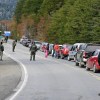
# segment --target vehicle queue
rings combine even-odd
[[[50,56],[54,57],[58,59],[60,58],[62,59],[67,58],[68,62],[69,61],[73,60],[74,61],[76,66],[83,67],[87,69],[85,70],[89,71],[91,68],[95,74],[97,72],[100,70],[100,44],[92,43],[76,43],[72,45],[70,44],[62,44],[64,45],[58,44],[53,44],[49,43],[49,50],[48,55],[52,55]],[[40,51],[45,52],[46,48],[48,44],[47,42],[34,41]],[[26,39],[21,39],[20,43],[25,46],[30,47],[31,43],[31,42],[30,38],[29,40],[25,38]]]

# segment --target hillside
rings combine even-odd
[[[0,20],[8,20],[12,18],[15,8],[16,4],[18,0],[0,0]]]
[[[61,43],[66,43],[85,42],[91,42],[100,41],[100,0],[19,0],[15,12],[15,22],[17,22],[16,24],[15,31],[19,34],[18,37],[21,34],[26,34],[33,38],[35,38],[42,41],[48,41],[54,43],[56,42]],[[17,26],[17,31],[16,29]]]

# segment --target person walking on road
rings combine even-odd
[[[45,54],[46,59],[47,58],[49,54],[49,42],[46,47]]]
[[[12,43],[12,51],[15,52],[16,43],[17,43],[15,39]]]
[[[2,62],[2,58],[4,49],[3,42],[1,42],[0,45],[0,59]]]
[[[32,42],[30,49],[31,53],[30,54],[30,61],[33,59],[35,62],[35,57],[37,49],[37,45],[36,47],[35,42]]]
[[[8,40],[8,36],[5,37],[5,42],[7,43]]]

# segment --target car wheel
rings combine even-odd
[[[96,73],[97,71],[95,63],[93,66],[93,72]]]
[[[82,62],[79,62],[79,67],[83,67],[85,66],[80,63]]]
[[[63,54],[60,54],[61,59],[65,58],[64,57]]]
[[[75,66],[79,66],[79,63],[77,62],[75,62]]]
[[[67,59],[69,62],[71,60],[69,56],[68,55]]]
[[[89,69],[86,65],[86,70],[89,71],[90,69],[90,67]]]

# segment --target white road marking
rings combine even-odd
[[[25,86],[27,82],[28,78],[28,75],[26,67],[20,62],[20,61],[13,57],[11,55],[4,52],[5,54],[6,55],[15,61],[19,63],[22,67],[21,67],[24,73],[23,72],[21,79],[22,77],[23,82],[22,80],[20,84],[19,82],[19,84],[16,88],[16,92],[10,97],[9,96],[9,100],[14,100],[22,90]],[[14,88],[14,90],[15,90],[15,89]]]

